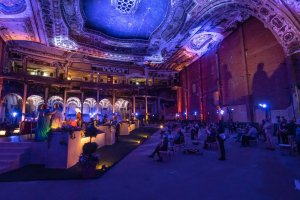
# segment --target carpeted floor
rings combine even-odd
[[[130,135],[126,136],[120,136],[119,142],[113,145],[109,146],[105,146],[97,150],[97,154],[100,154],[100,158],[99,169],[104,165],[108,168],[104,169],[106,170],[98,169],[95,178],[99,178],[113,166],[116,164],[137,147],[150,137],[154,133],[159,130],[156,128],[144,127],[146,128],[140,128],[132,131]],[[0,175],[0,182],[8,182],[25,181],[48,180],[60,180],[81,179],[80,167],[77,165],[69,169],[47,169],[42,165],[29,165],[22,168],[9,172]]]

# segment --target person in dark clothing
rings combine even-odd
[[[195,140],[195,137],[197,133],[195,128],[192,128],[191,133],[191,140]]]
[[[117,143],[118,141],[119,143],[119,138],[121,125],[122,124],[118,123],[116,125],[115,135],[116,139],[115,137]]]
[[[160,152],[161,151],[167,151],[168,149],[168,137],[164,137],[161,143],[158,145],[157,146],[152,154],[149,155],[150,158],[153,158],[155,155],[156,153],[159,158],[157,161],[161,161],[163,160],[161,155]]]
[[[288,135],[293,137],[294,139],[296,135],[296,133],[297,123],[296,125],[295,120],[296,119],[291,119],[289,123],[287,125],[287,133]]]
[[[212,124],[207,130],[207,137],[204,143],[204,147],[202,148],[207,149],[208,147],[208,143],[212,143],[216,141],[216,137],[217,135],[216,131],[213,127]]]
[[[220,121],[218,127],[217,141],[218,141],[220,149],[221,156],[220,156],[219,160],[223,161],[226,160],[225,149],[224,141],[225,143],[225,138],[222,137],[223,133],[224,135],[225,130],[224,126],[223,121]]]
[[[279,131],[281,133],[279,133],[282,140],[283,145],[284,144],[288,144],[288,132],[287,121],[283,116],[280,124]]]
[[[185,141],[184,134],[180,131],[176,133],[178,134],[175,135],[174,141],[174,144],[181,145],[179,144],[184,144]]]

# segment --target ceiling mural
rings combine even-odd
[[[148,40],[153,32],[160,26],[167,15],[167,13],[170,1],[168,0],[154,0],[150,1],[130,0],[89,0],[91,1],[80,0],[80,6],[84,21],[84,29],[97,32],[98,31],[106,35],[114,38],[125,39],[137,39]]]
[[[253,16],[263,22],[266,28],[270,29],[288,55],[298,51],[300,47],[300,5],[299,1],[286,0],[152,0],[55,0],[0,0],[0,34],[5,41],[16,40],[34,41],[49,46],[60,49],[67,52],[71,52],[74,57],[91,58],[113,62],[115,61],[143,66],[148,66],[158,69],[165,69],[180,70],[216,46],[242,23],[250,17]]]

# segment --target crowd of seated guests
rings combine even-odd
[[[204,142],[204,148],[206,148],[208,143],[214,142],[218,142],[220,147],[221,152],[221,156],[218,160],[225,160],[224,138],[221,136],[225,131],[224,127],[222,123],[216,124],[218,123],[213,123],[207,126],[206,127],[206,123],[200,122],[189,122],[185,121],[180,123],[171,123],[165,124],[164,128],[162,128],[161,133],[161,139],[160,143],[156,146],[154,150],[149,156],[151,158],[158,156],[158,161],[162,161],[163,159],[160,152],[170,150],[170,146],[177,145],[185,144],[185,152],[189,152],[198,153],[200,152],[199,143],[199,136],[201,131],[204,131],[206,134],[206,138]],[[188,136],[189,140],[192,144],[191,146],[187,146],[185,135]]]

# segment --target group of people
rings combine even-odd
[[[224,125],[222,121],[218,123],[213,123],[209,125],[199,122],[181,122],[180,124],[176,123],[167,123],[165,127],[161,131],[161,139],[160,143],[156,146],[154,150],[148,157],[153,158],[156,154],[158,157],[158,161],[162,161],[163,159],[160,152],[170,150],[170,147],[173,147],[173,145],[181,145],[185,144],[186,151],[195,153],[201,150],[197,147],[195,150],[195,145],[189,149],[186,145],[188,140],[195,144],[199,145],[199,136],[203,130],[206,134],[206,138],[204,142],[204,149],[206,149],[208,144],[214,142],[218,142],[220,149],[220,156],[219,160],[226,160],[225,151],[224,141],[225,139],[224,134],[225,130]],[[189,135],[189,138],[186,138],[185,135]]]
[[[278,116],[275,124],[272,123],[270,119],[262,120],[262,124],[249,123],[245,125],[241,125],[240,127],[236,128],[231,128],[231,132],[237,132],[236,141],[240,141],[243,146],[250,146],[250,140],[257,140],[260,136],[266,144],[266,149],[273,151],[275,150],[276,145],[274,142],[274,136],[278,137],[277,138],[277,145],[283,144],[288,145],[294,145],[300,155],[300,124],[297,124],[295,119],[293,118],[288,121],[284,116],[280,117]]]
[[[35,133],[35,140],[38,141],[43,141],[47,140],[48,136],[49,133],[51,129],[57,129],[62,127],[63,119],[62,108],[58,105],[60,104],[54,104],[53,108],[51,111],[48,107],[46,103],[39,108],[38,113],[37,127]]]

